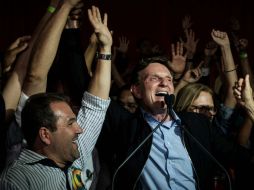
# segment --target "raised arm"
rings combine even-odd
[[[17,38],[7,49],[4,55],[4,58],[2,63],[3,69],[3,73],[10,71],[18,55],[19,54],[25,50],[28,46],[31,36],[24,36]]]
[[[129,48],[129,40],[124,36],[121,37],[119,37],[119,45],[118,47],[114,46],[114,49],[112,57],[112,78],[116,84],[118,88],[120,88],[125,85],[124,77],[125,72],[121,72],[119,69],[120,67],[122,71],[125,67],[126,69],[126,65],[123,64],[128,64],[122,60],[126,58],[126,54]],[[118,61],[117,57],[121,57],[120,61],[119,59]]]
[[[231,108],[234,108],[236,104],[236,100],[233,94],[233,87],[238,78],[237,77],[236,66],[234,62],[230,46],[230,44],[228,36],[226,32],[224,32],[216,30],[212,30],[211,35],[213,39],[220,47],[222,54],[223,62],[222,66],[222,70],[225,76],[227,88],[226,94],[224,102],[224,105]]]
[[[241,68],[243,76],[246,76],[244,75],[248,74],[250,78],[250,83],[252,88],[254,88],[254,78],[252,70],[249,59],[248,58],[247,48],[248,44],[248,40],[244,38],[241,39],[240,38],[238,44],[239,42],[238,48],[239,46],[238,50]]]
[[[63,2],[59,3],[59,5],[55,12],[51,16],[47,23],[45,25],[38,38],[32,53],[30,65],[23,88],[24,93],[29,96],[41,92],[45,92],[46,90],[47,78],[48,72],[54,60],[57,50],[62,32],[64,28],[69,14],[71,10],[80,0],[64,0]]]
[[[233,89],[234,89],[234,94],[239,104],[243,106],[254,123],[254,102],[252,89],[250,83],[249,77],[248,73],[245,77],[245,79],[241,78],[238,81],[235,85]]]
[[[172,59],[170,63],[169,64],[170,69],[173,71],[174,82],[181,78],[185,70],[186,66],[186,62],[187,52],[185,54],[183,53],[184,49],[183,47],[183,43],[177,42],[175,46],[175,44],[171,44],[171,49]]]
[[[92,64],[95,57],[98,46],[98,42],[97,37],[95,33],[91,33],[93,34],[90,36],[89,44],[84,53],[84,56],[85,60],[89,75],[91,76],[93,75],[92,68]]]
[[[246,146],[250,145],[249,144],[249,138],[251,134],[253,124],[254,120],[254,103],[252,89],[250,83],[250,79],[248,74],[247,76],[246,74],[245,79],[241,78],[236,83],[234,87],[234,94],[239,104],[243,106],[246,111],[248,116],[245,119],[243,125],[242,125],[238,135],[238,141],[241,145]]]
[[[7,121],[11,118],[17,107],[20,97],[22,88],[27,72],[28,63],[30,58],[31,52],[38,37],[45,24],[49,18],[52,14],[52,8],[50,13],[48,10],[47,10],[37,26],[29,42],[28,47],[25,51],[23,51],[21,55],[17,58],[14,69],[9,78],[3,90],[3,95],[5,102],[7,114],[6,112],[6,119]],[[48,7],[57,7],[59,0],[51,0],[49,5],[51,5]]]
[[[177,95],[180,90],[181,89],[185,86],[190,83],[194,83],[198,81],[202,76],[201,69],[203,62],[202,62],[195,68],[187,70],[181,78],[179,82],[176,86],[175,88],[174,95],[177,96]]]
[[[185,30],[186,40],[186,42],[184,42],[184,47],[186,48],[187,52],[187,69],[193,68],[193,58],[196,52],[198,41],[199,43],[199,39],[196,39],[195,34],[195,32],[191,29],[187,30]]]
[[[99,53],[98,55],[96,69],[94,73],[91,81],[89,85],[88,92],[103,99],[107,99],[109,98],[109,94],[111,79],[111,55],[112,37],[110,32],[107,26],[107,14],[104,14],[104,17],[102,21],[101,17],[100,12],[98,8],[92,5],[92,9],[88,9],[88,14],[90,22],[92,25],[99,42],[99,50],[98,48]]]

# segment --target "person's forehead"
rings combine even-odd
[[[166,72],[170,74],[171,74],[169,69],[164,65],[162,63],[154,62],[156,63],[151,63],[143,70],[146,72],[152,73],[161,72]]]
[[[201,105],[211,105],[209,104],[213,105],[214,104],[212,96],[209,92],[203,91],[201,91],[199,95],[193,102],[194,104]]]
[[[72,110],[70,106],[65,102],[52,102],[50,106],[52,110],[57,117],[71,117],[75,116],[75,115]]]

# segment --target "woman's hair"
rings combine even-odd
[[[189,84],[181,89],[178,93],[176,99],[174,107],[177,112],[183,111],[187,111],[187,110],[198,97],[199,96],[201,92],[207,92],[212,95],[212,97],[215,105],[215,103],[214,92],[208,86],[198,83],[191,83],[193,84]]]

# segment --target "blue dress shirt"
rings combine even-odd
[[[147,161],[144,167],[141,175],[141,179],[142,189],[145,190],[149,189],[154,190],[195,190],[195,180],[193,174],[192,162],[190,158],[182,140],[182,135],[181,130],[179,126],[181,122],[174,112],[176,120],[172,120],[164,123],[153,133],[153,138],[151,150]],[[153,118],[150,114],[146,113],[142,110],[144,115],[145,120],[146,120],[153,130],[160,122]]]

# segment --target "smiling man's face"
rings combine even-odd
[[[56,126],[57,130],[50,133],[50,141],[49,148],[51,152],[50,157],[53,160],[57,163],[61,163],[64,164],[66,163],[75,161],[80,155],[78,148],[77,139],[78,141],[78,135],[82,133],[83,132],[82,128],[78,125],[75,114],[73,112],[69,105],[63,102],[58,102],[54,103],[51,103],[51,108],[57,118]]]
[[[141,100],[142,107],[148,112],[153,113],[158,113],[166,109],[166,107],[163,96],[157,96],[156,94],[160,93],[164,93],[173,94],[174,92],[173,79],[171,74],[167,67],[162,64],[158,63],[150,63],[144,70],[140,71],[139,76],[139,83],[134,92],[134,96],[139,99]]]

